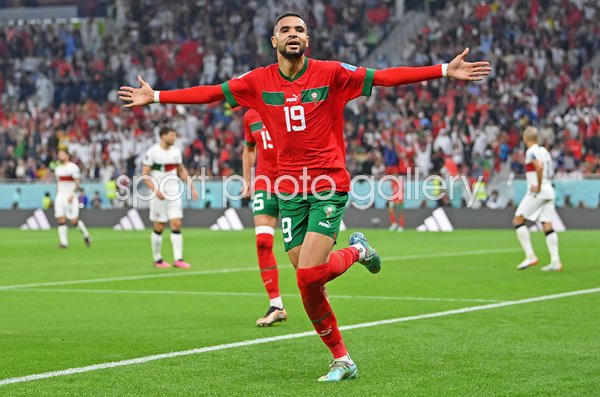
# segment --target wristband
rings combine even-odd
[[[448,67],[448,63],[444,63],[441,65],[442,77],[447,78],[448,76],[447,71]]]
[[[154,103],[160,103],[160,91],[154,91]]]

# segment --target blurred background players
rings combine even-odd
[[[390,181],[392,190],[392,199],[388,203],[388,208],[391,225],[388,230],[402,232],[405,226],[404,209],[404,179],[399,175]]]
[[[156,194],[151,200],[149,217],[153,224],[153,232],[151,236],[151,243],[154,266],[160,268],[169,268],[171,264],[163,260],[161,255],[162,241],[162,234],[165,224],[169,222],[171,230],[170,237],[173,249],[174,259],[174,266],[180,268],[190,268],[189,264],[183,260],[183,237],[181,233],[181,226],[183,217],[180,177],[185,183],[187,188],[191,190],[193,200],[198,200],[198,194],[193,185],[187,169],[182,164],[182,151],[174,145],[177,135],[176,131],[168,127],[163,127],[159,134],[159,142],[150,147],[145,154],[142,164],[142,173],[146,186]]]
[[[278,172],[276,156],[272,140],[258,113],[250,108],[244,115],[244,129],[245,143],[243,151],[243,176],[246,182],[244,186],[244,197],[249,197],[254,193],[252,207],[255,227],[258,262],[261,277],[269,298],[269,308],[264,317],[259,318],[256,322],[257,326],[269,326],[276,322],[285,321],[287,317],[280,293],[277,263],[273,251],[274,232],[279,214],[278,200],[272,189],[273,189]],[[252,173],[252,167],[257,163],[254,179]]]
[[[537,144],[538,139],[536,127],[528,126],[523,133],[523,141],[527,148],[526,152],[525,167],[528,190],[517,208],[513,222],[518,239],[527,257],[516,267],[519,271],[538,264],[538,260],[532,247],[529,230],[525,223],[525,219],[535,222],[541,222],[546,238],[546,242],[551,258],[551,263],[540,270],[547,271],[561,271],[563,267],[560,261],[558,245],[558,236],[552,226],[551,219],[555,209],[555,193],[551,181],[554,172],[552,159],[548,151],[543,147]]]
[[[78,219],[79,213],[79,202],[77,194],[80,186],[81,176],[79,167],[74,163],[70,161],[69,155],[66,150],[62,149],[58,151],[58,159],[60,163],[55,169],[55,173],[57,181],[57,192],[54,207],[55,215],[58,225],[58,232],[60,244],[60,248],[68,248],[68,231],[66,221],[68,218],[72,225],[76,225],[83,235],[86,246],[90,247],[90,236],[84,222]]]

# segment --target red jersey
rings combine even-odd
[[[401,176],[397,176],[394,180],[391,180],[392,194],[392,201],[398,203],[403,203],[404,201],[404,180]]]
[[[294,193],[296,183],[300,192],[308,191],[319,192],[332,189],[331,182],[321,178],[316,182],[313,190],[311,186],[317,176],[330,176],[335,183],[335,190],[339,192],[348,192],[350,187],[350,176],[346,170],[345,157],[345,145],[343,133],[343,111],[347,102],[361,95],[371,95],[375,71],[334,61],[322,61],[305,58],[304,67],[295,78],[289,79],[280,72],[277,64],[256,69],[222,84],[222,90],[229,104],[233,107],[240,105],[258,111],[275,144],[280,181],[278,191],[286,193]],[[309,180],[302,182],[303,167],[306,167]]]
[[[250,109],[244,114],[244,129],[245,145],[252,147],[256,147],[257,153],[257,161],[255,173],[254,191],[261,190],[267,190],[267,182],[262,178],[257,177],[262,176],[266,177],[270,182],[270,189],[272,192],[278,173],[277,160],[273,142],[267,129],[264,125],[257,111]]]

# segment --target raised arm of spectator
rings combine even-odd
[[[489,62],[466,62],[465,58],[469,52],[469,48],[465,48],[463,52],[455,57],[450,63],[421,67],[398,67],[379,70],[375,70],[373,83],[377,86],[394,86],[419,82],[438,78],[447,77],[458,80],[471,81],[480,81],[492,71]]]
[[[141,86],[137,88],[126,86],[122,86],[118,92],[119,99],[127,103],[123,106],[129,108],[139,106],[144,106],[153,103],[193,104],[204,104],[226,99],[220,85],[198,86],[184,89],[164,91],[156,91],[138,75],[138,80]]]

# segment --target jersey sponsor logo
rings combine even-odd
[[[346,63],[341,63],[341,66],[347,70],[352,71],[350,72],[355,72],[357,69],[357,67]]]
[[[318,333],[318,334],[320,337],[324,337],[332,333],[332,325],[325,330]]]
[[[331,228],[331,222],[329,221],[324,221],[326,222],[320,221],[319,224],[319,226],[326,228]]]
[[[286,98],[285,102],[288,103],[293,103],[298,102],[299,98],[300,97],[296,94],[293,94],[292,97],[288,98]]]

